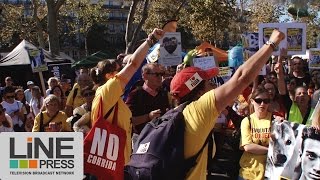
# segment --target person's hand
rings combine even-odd
[[[285,48],[281,48],[280,51],[280,55],[278,60],[279,62],[280,58],[288,57],[287,56],[287,49]]]
[[[285,34],[282,32],[276,29],[274,29],[269,39],[270,41],[274,42],[277,47],[284,38],[285,38]]]
[[[161,29],[159,29],[155,28],[150,35],[152,36],[152,35],[158,40],[162,38],[164,36],[165,32]]]
[[[161,110],[159,109],[152,111],[148,114],[149,119],[152,120],[153,119],[161,116]]]

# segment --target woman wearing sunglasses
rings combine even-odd
[[[268,108],[270,103],[270,97],[268,91],[262,86],[258,86],[251,95],[251,99],[250,100],[253,111],[250,116],[243,119],[241,123],[241,134],[240,149],[245,150],[240,160],[240,164],[239,179],[252,179],[250,180],[258,179],[256,180],[264,179],[265,166],[267,158],[267,154],[269,141],[271,120],[272,113],[268,112]]]
[[[12,127],[12,121],[9,115],[6,115],[5,111],[5,107],[4,109],[3,107],[0,103],[0,133],[3,132],[14,132],[13,128]]]

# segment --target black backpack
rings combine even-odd
[[[192,167],[196,165],[196,160],[208,142],[208,138],[200,150],[197,154],[187,159],[184,159],[184,140],[185,124],[184,117],[182,113],[183,110],[188,103],[183,103],[175,109],[171,109],[162,116],[153,120],[146,124],[139,136],[137,141],[134,145],[134,149],[129,162],[125,167],[125,180],[161,180],[165,179],[168,180],[172,179],[176,180],[185,179],[187,173]]]

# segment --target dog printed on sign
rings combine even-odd
[[[298,126],[293,123],[286,121],[281,122],[279,121],[272,121],[271,134],[269,144],[269,148],[265,175],[266,175],[267,179],[273,180],[277,180],[281,177],[282,173],[287,166],[292,166],[294,169],[295,162],[290,160],[294,154],[296,142],[296,138],[298,134],[297,128]]]

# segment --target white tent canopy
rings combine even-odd
[[[29,42],[25,40],[23,40],[19,45],[15,47],[12,51],[3,58],[0,61],[0,66],[4,66],[21,65],[25,65],[30,64],[30,61],[27,49],[38,49],[38,48]],[[71,57],[62,52],[61,51],[59,56],[53,56],[49,51],[43,50],[44,55],[45,57],[44,61],[47,62],[64,62],[68,61],[71,63],[75,62],[74,61]]]

